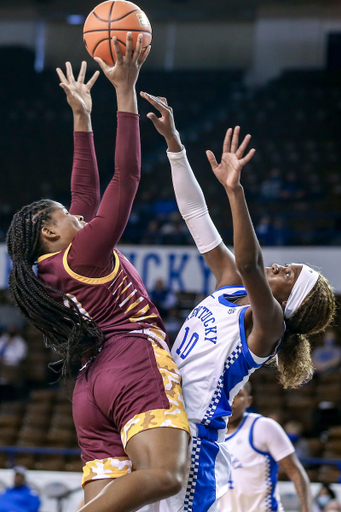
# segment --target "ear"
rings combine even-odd
[[[252,395],[251,397],[250,395],[248,398],[248,403],[247,407],[250,407],[252,403],[253,399]]]
[[[59,235],[53,231],[47,226],[43,226],[41,230],[42,235],[45,240],[55,242],[53,241],[57,241],[60,237],[60,235]]]

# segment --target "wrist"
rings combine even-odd
[[[74,131],[92,131],[91,115],[88,113],[80,112],[82,113],[73,112],[74,122]]]
[[[172,135],[168,136],[164,136],[168,147],[168,151],[176,153],[177,152],[181,152],[183,148],[180,137],[179,132],[175,131]]]
[[[116,91],[116,94],[122,96],[127,96],[136,95],[135,85],[116,85],[113,83],[114,86]]]
[[[240,183],[232,187],[230,187],[226,185],[224,185],[225,190],[228,196],[231,197],[235,196],[236,197],[244,194],[244,190],[242,185]]]

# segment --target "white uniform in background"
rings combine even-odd
[[[180,493],[163,501],[161,511],[178,512],[213,512],[219,509],[218,500],[228,489],[230,458],[225,441],[227,418],[232,414],[231,405],[234,397],[243,386],[253,372],[269,359],[255,356],[247,346],[244,324],[245,312],[249,306],[234,304],[236,300],[247,294],[243,286],[227,286],[219,289],[206,298],[189,314],[176,339],[172,349],[172,354],[182,376],[182,386],[186,410],[190,424],[192,437],[191,449],[191,463],[188,484]]]
[[[281,504],[277,484],[278,461],[291,454],[295,451],[293,446],[286,433],[276,421],[253,413],[245,413],[243,420],[236,431],[226,437],[226,444],[231,456],[231,468],[228,491],[221,501],[220,512],[264,512],[273,511],[284,512]]]

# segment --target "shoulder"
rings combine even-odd
[[[271,418],[266,417],[258,414],[259,418],[257,424],[261,426],[261,428],[266,428],[267,431],[276,431],[280,430],[284,432],[283,428],[280,426],[278,422]]]

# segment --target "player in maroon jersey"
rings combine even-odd
[[[116,89],[118,116],[115,158],[115,173],[99,205],[99,181],[91,125],[91,88],[96,80],[98,72],[85,84],[86,63],[82,66],[76,82],[70,63],[66,63],[66,75],[57,68],[62,87],[73,110],[75,150],[71,182],[72,201],[69,213],[61,204],[48,200],[42,200],[24,207],[13,218],[7,237],[8,251],[13,263],[9,283],[16,304],[27,319],[43,333],[46,344],[63,354],[65,371],[70,362],[78,358],[83,362],[73,394],[73,413],[84,465],[83,483],[85,491],[85,506],[81,509],[87,512],[128,512],[176,493],[181,487],[186,471],[189,426],[183,404],[179,372],[170,355],[162,321],[134,267],[115,247],[125,228],[140,179],[140,142],[135,85],[140,69],[148,54],[141,55],[142,37],[133,54],[131,34],[127,35],[126,57],[121,54],[118,43],[114,40],[118,63],[111,69],[97,58],[103,71]],[[38,277],[31,268],[36,261],[38,266]]]

